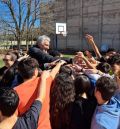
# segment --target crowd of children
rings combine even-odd
[[[50,38],[44,35],[39,37],[35,45],[30,48],[27,54],[20,56],[17,52],[11,51],[6,53],[3,59],[5,66],[0,69],[0,74],[1,78],[0,83],[0,129],[120,129],[120,53],[110,48],[102,55],[99,50],[92,36],[87,34],[85,37],[87,41],[92,48],[96,56],[94,57],[91,52],[87,51],[83,52],[77,52],[73,58],[67,58],[57,51],[49,51],[50,42]]]

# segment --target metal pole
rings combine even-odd
[[[66,30],[67,28],[67,2],[68,4],[67,0],[66,1]],[[65,39],[66,45],[66,50],[67,48],[67,35],[66,37],[66,41]]]
[[[57,51],[58,48],[58,38],[56,33],[56,46],[55,47]]]

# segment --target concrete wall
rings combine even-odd
[[[87,44],[85,39],[84,36],[87,32],[88,33],[94,36],[96,42],[99,47],[103,44],[107,44],[111,47],[115,48],[116,50],[120,50],[120,0],[56,0],[56,10],[55,8],[56,15],[55,13],[56,18],[56,22],[66,22],[67,24],[67,29],[68,33],[67,37],[63,37],[62,35],[58,35],[58,48],[63,49],[69,48],[71,49],[80,50],[91,49],[91,47]]]

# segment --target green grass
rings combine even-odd
[[[75,56],[73,55],[64,54],[63,57],[67,57],[71,58]]]
[[[2,59],[0,59],[0,68],[4,66],[4,63]]]

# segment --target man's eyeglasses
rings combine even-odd
[[[3,61],[10,61],[10,59],[7,59],[3,58]]]

